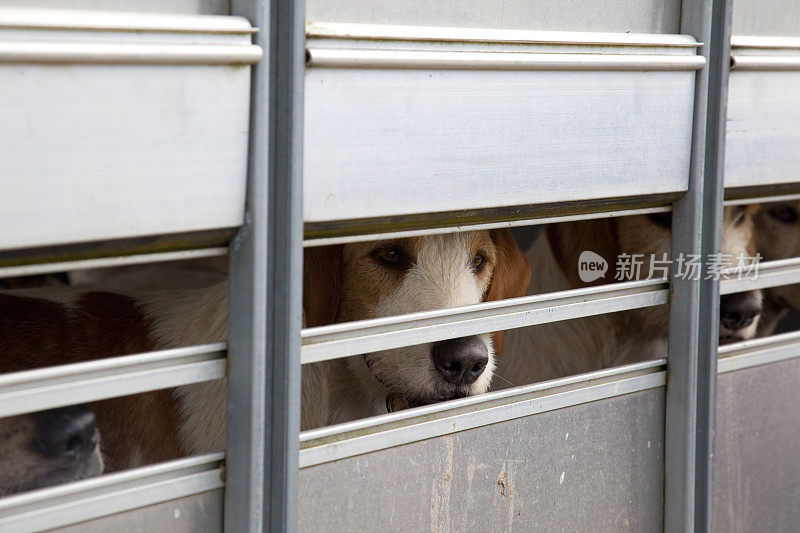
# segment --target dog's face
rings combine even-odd
[[[93,413],[85,407],[75,406],[45,412],[11,417],[0,419],[0,496],[6,495],[99,475],[103,469]]]
[[[641,264],[634,279],[645,279],[651,275],[651,258],[661,262],[663,257],[671,258],[671,213],[658,214],[603,219],[554,226],[548,230],[548,237],[561,266],[574,286],[587,286],[577,278],[577,255],[583,250],[592,250],[604,257],[609,264],[609,271],[614,272],[619,254],[640,254]],[[744,293],[723,296],[721,300],[720,317],[720,341],[724,343],[751,338],[755,335],[761,308],[761,291],[749,291]],[[732,267],[736,265],[739,256],[752,257],[755,253],[754,209],[744,206],[733,206],[724,208],[721,249],[721,267]],[[647,337],[666,334],[668,322],[668,309],[664,306],[646,308],[627,314],[631,321],[627,327]],[[661,275],[657,262],[652,274]],[[575,274],[568,272],[564,267],[573,269]],[[610,281],[601,279],[596,284]]]
[[[483,301],[522,296],[530,279],[530,271],[526,260],[507,231],[496,230],[425,236],[307,250],[305,277],[314,276],[326,286],[305,282],[304,306],[309,325],[337,322],[344,322],[475,304]],[[501,342],[500,334],[485,334],[475,336],[376,352],[350,358],[347,362],[352,373],[368,381],[365,385],[381,390],[390,409],[420,405],[485,392],[488,388]],[[320,256],[327,255],[341,258],[340,263],[331,265],[328,272],[319,271]],[[335,307],[335,317],[323,317],[316,309],[322,302]],[[309,262],[317,262],[317,267],[309,270]]]
[[[786,201],[760,205],[755,217],[756,241],[758,251],[766,261],[785,259],[800,256],[800,201]],[[780,303],[794,309],[800,309],[800,284],[776,287],[767,289]]]

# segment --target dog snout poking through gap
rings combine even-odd
[[[483,372],[489,361],[489,356],[486,344],[478,336],[472,336],[443,341],[435,343],[431,346],[431,354],[437,371],[447,382],[458,385],[468,385],[474,383]]]
[[[756,291],[747,292],[725,295],[721,299],[720,313],[721,339],[726,338],[735,340],[749,338],[750,336],[745,333],[747,329],[754,326],[762,310],[760,294]]]
[[[89,408],[82,406],[72,406],[47,412],[42,414],[38,421],[34,440],[41,453],[47,457],[68,462],[81,460],[85,456],[92,453],[98,444],[98,435],[95,415]]]

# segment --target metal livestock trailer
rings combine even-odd
[[[763,263],[758,280],[652,280],[485,304],[460,312],[439,311],[301,330],[302,249],[379,238],[673,211],[673,255],[719,252],[722,205],[800,196],[800,3],[743,0],[607,0],[587,2],[517,0],[230,0],[0,0],[0,277],[228,254],[230,263],[230,335],[227,345],[205,345],[0,376],[0,417],[228,377],[228,444],[225,453],[187,458],[0,499],[0,532],[49,531],[435,530],[440,531],[557,530],[792,531],[800,520],[800,336],[791,334],[718,348],[718,294],[800,282],[800,261]],[[299,429],[300,364],[412,344],[667,303],[671,303],[668,358],[458,400],[301,433]]]

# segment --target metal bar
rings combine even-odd
[[[751,36],[738,35],[730,37],[731,47],[733,50],[745,48],[756,49],[784,49],[789,50],[796,49],[800,49],[800,37],[776,36]]]
[[[267,359],[270,364],[267,385],[267,406],[264,423],[268,437],[264,452],[268,475],[263,497],[265,517],[264,528],[273,531],[296,531],[298,522],[297,499],[300,416],[300,333],[302,325],[303,235],[302,187],[304,86],[305,82],[305,2],[301,0],[271,0],[269,43],[269,169],[267,294]]]
[[[502,70],[627,70],[645,71],[649,70],[672,71],[701,69],[705,64],[705,59],[699,56],[583,54],[560,54],[513,52],[474,52],[426,51],[314,48],[309,48],[307,66],[311,68],[374,68],[397,69],[453,69]]]
[[[309,328],[302,330],[302,364],[310,363],[375,351],[515,328],[668,303],[669,292],[666,280],[654,279],[613,284],[483,303],[469,306]]]
[[[87,362],[49,367],[0,375],[0,417],[9,416],[59,407],[224,378],[226,367],[224,343],[211,344],[117,357],[105,358]]]
[[[618,379],[621,374],[632,375],[639,372],[649,372],[651,368],[663,367],[666,363],[666,358],[662,358],[568,376],[551,380],[482,394],[445,402],[436,403],[412,409],[407,409],[383,415],[305,431],[301,433],[300,439],[301,449],[319,443],[341,440],[341,435],[348,433],[368,434],[377,432],[385,425],[400,426],[409,426],[418,421],[430,416],[444,416],[445,411],[449,415],[466,411],[478,406],[488,407],[508,403],[507,398],[518,396],[523,389],[529,393],[540,391],[560,391],[562,387],[585,386],[589,383],[596,384],[610,380]]]
[[[725,207],[729,206],[744,205],[759,203],[768,203],[780,201],[787,201],[800,200],[800,194],[794,193],[796,194],[776,195],[762,197],[744,198],[739,198],[730,200],[726,200],[722,203]]]
[[[304,247],[324,246],[329,245],[404,238],[408,237],[468,231],[474,231],[556,223],[603,218],[610,218],[668,212],[672,211],[670,206],[599,212],[525,219],[486,223],[469,224],[403,231],[377,233],[361,235],[350,235],[334,237],[305,239]]]
[[[730,42],[732,18],[732,0],[712,0],[711,31],[709,53],[708,84],[702,226],[702,257],[709,257],[721,251],[724,190],[724,175],[729,71],[730,65]],[[696,488],[694,527],[695,531],[714,531],[714,482],[713,467],[716,415],[717,352],[719,343],[720,281],[714,278],[701,281],[700,307],[701,315],[699,336],[698,369],[697,441],[695,484]]]
[[[800,70],[800,57],[796,56],[753,56],[731,55],[730,69],[738,71],[795,71]]]
[[[665,531],[713,530],[713,510],[711,499],[713,488],[712,462],[719,307],[719,282],[713,278],[687,279],[674,275],[670,313],[665,460]],[[725,0],[687,0],[682,3],[682,31],[705,43],[698,52],[708,60],[708,67],[697,73],[695,84],[695,102],[689,187],[685,196],[675,204],[673,211],[672,257],[684,254],[697,254],[705,257],[720,250],[723,190],[722,182],[730,28],[729,5]]]
[[[239,17],[158,13],[117,12],[109,11],[61,9],[40,9],[10,8],[2,7],[0,11],[0,28],[27,29],[45,29],[79,31],[149,32],[215,34],[249,34],[257,31],[244,19]]]
[[[302,468],[353,456],[527,416],[663,386],[666,382],[665,359],[660,359],[616,368],[492,393],[381,416],[374,418],[306,432],[301,435],[300,467]]]
[[[719,350],[718,373],[724,373],[796,358],[800,357],[800,332],[795,332],[748,340],[721,346]]]
[[[462,28],[372,24],[309,22],[306,26],[307,37],[354,39],[375,40],[431,41],[442,42],[519,43],[598,45],[643,46],[694,48],[700,46],[693,38],[683,35],[581,32]]]
[[[211,248],[181,251],[143,254],[94,259],[55,262],[6,267],[0,267],[0,278],[16,276],[25,276],[79,270],[99,268],[108,268],[131,265],[146,264],[169,261],[186,260],[223,256],[228,253],[228,247],[217,247]]]
[[[672,282],[673,295],[669,315],[669,333],[668,374],[666,400],[664,528],[666,532],[688,532],[693,530],[695,517],[696,439],[698,365],[701,289],[701,281],[674,276]],[[702,253],[702,218],[706,137],[707,96],[709,88],[708,67],[696,73],[691,157],[688,190],[673,206],[672,235],[672,258],[678,257],[681,253],[698,255]],[[699,42],[708,43],[711,35],[711,0],[685,0],[682,4],[681,33],[691,35]],[[697,52],[704,57],[709,58],[709,44],[703,44]]]
[[[168,462],[11,496],[0,500],[0,531],[7,533],[27,533],[53,529],[158,503],[217,489],[223,487],[222,453],[216,453]]]
[[[259,46],[221,45],[132,44],[56,42],[0,41],[0,64],[7,63],[88,64],[135,65],[214,65],[251,64],[260,60],[263,52]]]
[[[224,531],[254,533],[264,531],[270,522],[270,507],[264,508],[264,498],[271,494],[270,475],[271,462],[265,455],[270,449],[264,435],[271,430],[264,422],[270,405],[271,388],[267,382],[270,362],[267,345],[267,295],[268,185],[269,163],[269,126],[270,120],[269,99],[270,69],[267,61],[262,61],[251,68],[248,170],[244,224],[230,244],[229,263],[229,374],[227,408],[226,479],[224,509]],[[244,16],[259,29],[254,38],[268,57],[270,50],[270,2],[266,0],[231,0],[231,13]]]
[[[728,294],[800,283],[800,258],[792,258],[761,263],[758,266],[757,277],[753,278],[745,277],[741,279],[722,279],[720,287],[720,294]],[[738,271],[735,267],[721,271],[722,278],[736,276]]]
[[[671,204],[683,194],[682,189],[675,192],[636,196],[601,198],[475,209],[370,218],[344,219],[319,222],[305,222],[304,229],[307,245],[312,246],[318,242],[326,244],[372,240],[381,235],[423,235],[438,229],[458,231],[499,227],[505,225],[549,223],[595,218],[666,212],[671,211]]]

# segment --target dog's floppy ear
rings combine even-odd
[[[546,233],[553,255],[561,270],[565,275],[572,287],[579,288],[603,284],[614,281],[613,276],[618,250],[616,226],[614,219],[603,218],[590,220],[553,224],[546,226]],[[583,251],[590,251],[599,255],[607,262],[608,268],[605,276],[587,283],[581,280],[579,274],[579,258]]]
[[[528,288],[531,274],[529,262],[520,250],[511,234],[505,229],[491,230],[491,236],[497,251],[497,259],[491,282],[486,295],[486,301],[498,300],[523,296]],[[492,334],[495,355],[499,355],[502,351],[503,345],[503,337],[502,332],[496,332]]]
[[[306,326],[311,327],[331,324],[335,322],[341,296],[342,278],[342,245],[334,245],[330,246],[313,247],[304,249],[303,280],[303,309]]]

